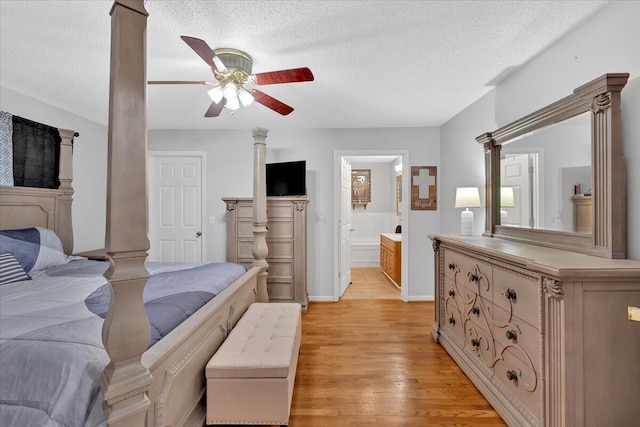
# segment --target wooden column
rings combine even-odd
[[[110,360],[101,377],[101,388],[105,399],[103,406],[108,426],[144,426],[149,403],[147,393],[152,378],[147,368],[142,364],[141,356],[148,346],[150,339],[150,330],[142,299],[143,290],[149,276],[144,264],[149,247],[147,217],[146,174],[147,129],[146,124],[146,67],[145,54],[147,13],[141,0],[115,0],[111,12],[111,72],[109,113],[106,248],[110,264],[105,276],[111,287],[111,303],[103,326],[102,339]]]
[[[74,130],[58,129],[61,138],[60,153],[59,175],[60,185],[59,190],[64,194],[58,199],[59,203],[56,214],[57,218],[57,225],[56,232],[61,238],[65,254],[72,254],[73,248],[72,208],[71,210],[74,191],[72,184],[73,176],[73,166],[72,161],[73,141],[74,137],[78,135]]]
[[[257,279],[257,285],[258,293],[257,298],[258,302],[269,302],[267,288],[268,264],[266,260],[268,253],[268,247],[266,242],[267,226],[266,187],[266,171],[265,167],[266,155],[266,140],[268,129],[256,127],[252,131],[254,139],[254,176],[253,199],[253,224],[254,244],[252,253],[254,258],[253,266],[262,268]]]

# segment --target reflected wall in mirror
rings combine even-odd
[[[604,75],[574,90],[572,94],[510,124],[475,138],[485,149],[486,183],[486,211],[484,235],[580,252],[608,258],[626,258],[626,179],[621,134],[620,93],[630,76],[626,72]]]
[[[501,225],[571,232],[577,231],[573,196],[591,190],[591,114],[585,112],[562,122],[531,132],[502,145],[500,160],[500,186],[513,194],[513,206],[507,208],[503,203],[501,194]],[[503,219],[503,212],[508,213]]]

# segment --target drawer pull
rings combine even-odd
[[[469,281],[472,282],[478,282],[479,280],[479,276],[475,274],[470,274],[469,277]]]
[[[480,342],[479,339],[475,338],[471,340],[471,345],[475,347],[479,347],[480,346]]]
[[[479,307],[473,307],[472,309],[472,313],[478,315],[479,315],[480,311]]]
[[[505,292],[505,297],[509,300],[515,300],[516,298],[516,293],[514,290],[507,288],[507,290]]]
[[[506,338],[510,340],[514,340],[517,339],[517,332],[514,330],[510,330],[506,331]]]
[[[510,370],[506,372],[507,378],[511,381],[516,381],[518,378],[516,371]]]
[[[454,263],[449,263],[448,267],[450,270],[454,270],[456,266],[455,265]]]
[[[455,297],[455,291],[453,290],[449,290],[449,296],[451,297]]]
[[[449,324],[455,325],[455,319],[452,315],[448,320]]]

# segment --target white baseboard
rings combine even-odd
[[[310,294],[309,299],[309,301],[316,302],[333,302],[334,300],[333,296],[311,296]]]
[[[434,301],[435,299],[433,295],[423,295],[419,296],[409,296],[408,299],[409,302],[414,301]]]

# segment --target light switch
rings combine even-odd
[[[209,216],[209,224],[214,224],[215,222],[215,218],[212,214],[212,216]]]

